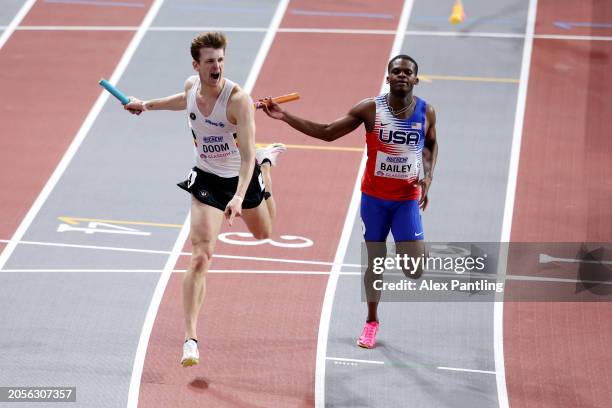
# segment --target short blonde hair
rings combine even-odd
[[[227,44],[227,40],[224,34],[220,32],[208,32],[203,34],[202,34],[192,40],[191,47],[190,51],[192,56],[195,61],[199,62],[200,54],[200,49],[205,48],[222,49],[225,51]]]

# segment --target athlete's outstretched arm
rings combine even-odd
[[[241,161],[237,188],[234,196],[227,205],[225,212],[231,227],[234,217],[241,215],[242,208],[242,204],[248,188],[255,164],[255,123],[253,101],[244,91],[240,90],[231,96],[230,105],[228,111],[230,117],[235,119],[237,126],[237,140],[238,149],[240,153]]]
[[[344,116],[328,124],[317,123],[297,116],[289,113],[268,97],[265,101],[264,109],[267,115],[275,119],[281,120],[287,123],[295,129],[309,136],[325,141],[330,142],[342,137],[356,129],[358,126],[367,121],[367,112],[372,109],[373,99],[367,99],[362,101],[356,105]]]
[[[428,104],[426,112],[427,124],[428,122],[425,138],[423,157],[424,178],[420,181],[421,187],[421,198],[419,204],[424,211],[427,206],[428,202],[428,191],[433,177],[433,173],[436,163],[438,151],[436,123],[436,114],[433,106]]]
[[[183,92],[161,98],[153,99],[147,101],[143,101],[134,97],[130,97],[130,102],[124,106],[124,109],[138,115],[147,110],[171,110],[176,111],[185,110],[187,105],[187,94],[193,85],[194,81],[194,77],[191,77],[186,80]]]

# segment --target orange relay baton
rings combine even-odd
[[[273,102],[281,104],[281,103],[290,102],[299,99],[300,95],[296,92],[272,98]],[[265,104],[264,100],[262,99],[261,99],[254,103],[255,110],[256,109],[262,109]]]

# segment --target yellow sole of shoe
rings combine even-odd
[[[187,367],[188,367],[196,365],[200,362],[199,361],[198,359],[187,359],[183,361],[182,360],[181,365],[186,368]]]

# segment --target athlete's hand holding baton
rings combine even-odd
[[[284,109],[276,102],[270,97],[265,98],[261,101],[263,102],[262,107],[267,115],[274,119],[281,120],[283,119]]]
[[[124,109],[135,115],[139,115],[146,110],[145,104],[146,102],[134,97],[129,97],[130,101],[129,103],[124,105]]]
[[[264,109],[268,114],[271,109],[276,110],[283,111],[278,104],[284,103],[292,101],[299,99],[299,93],[295,92],[292,93],[272,98],[273,97],[268,97],[261,99],[254,103],[255,109]]]

